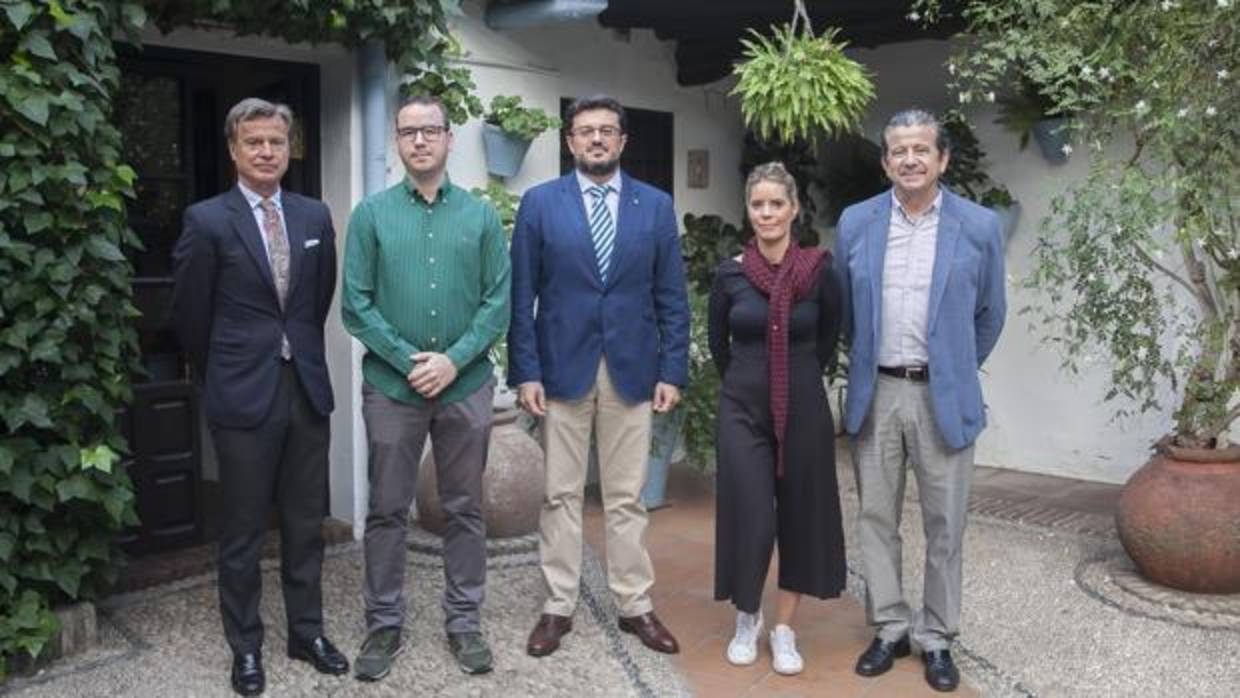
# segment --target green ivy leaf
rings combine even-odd
[[[5,3],[5,11],[10,22],[16,30],[20,31],[26,25],[33,13],[34,8],[31,3],[22,1],[10,4]]]
[[[36,394],[27,394],[23,400],[20,407],[4,416],[11,430],[15,430],[24,424],[29,424],[42,428],[51,428],[53,425],[49,416],[47,403],[42,397]]]
[[[34,475],[27,470],[23,469],[16,469],[9,475],[8,490],[17,500],[24,502],[29,502],[34,481]]]
[[[31,94],[15,106],[16,110],[31,121],[41,126],[46,126],[49,114],[49,98],[44,94]]]
[[[58,497],[60,502],[66,502],[72,499],[95,500],[95,486],[89,479],[80,474],[75,474],[58,483],[56,487]]]
[[[118,247],[110,241],[97,236],[93,236],[86,241],[86,250],[92,255],[103,260],[113,262],[118,262],[125,261],[125,257]]]
[[[9,475],[12,471],[15,461],[14,453],[6,446],[0,444],[0,475]]]
[[[56,61],[58,58],[51,44],[42,32],[28,34],[20,46],[32,54],[51,61]]]
[[[36,234],[51,227],[54,221],[54,219],[51,213],[43,210],[37,210],[27,213],[24,219],[25,226],[27,234]]]
[[[83,470],[94,469],[111,474],[114,463],[120,458],[118,454],[105,444],[101,444],[92,448],[81,449],[80,466]]]

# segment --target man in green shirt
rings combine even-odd
[[[501,221],[492,206],[453,184],[446,177],[446,160],[453,141],[446,110],[436,97],[410,97],[396,113],[396,145],[408,176],[398,184],[365,199],[354,210],[349,224],[344,263],[342,313],[345,328],[368,349],[363,361],[363,411],[369,446],[369,506],[364,537],[365,567],[364,601],[368,636],[354,665],[361,680],[383,679],[401,650],[405,610],[406,528],[425,439],[430,434],[437,471],[438,494],[447,520],[443,541],[446,581],[443,603],[449,644],[462,669],[470,674],[490,671],[493,657],[481,633],[479,613],[485,586],[485,532],[481,510],[482,480],[491,425],[494,378],[487,351],[508,328],[510,267]]]

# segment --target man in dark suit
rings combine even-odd
[[[643,540],[648,515],[640,500],[650,443],[651,411],[665,412],[676,406],[687,377],[688,307],[675,213],[670,196],[621,172],[618,163],[627,138],[623,108],[613,97],[599,96],[577,100],[566,112],[567,143],[575,158],[576,172],[527,190],[519,207],[512,245],[512,317],[509,336],[509,384],[518,387],[521,406],[544,419],[545,495],[540,521],[540,561],[549,596],[527,644],[527,653],[537,657],[553,653],[570,628],[579,593],[582,543],[581,513],[591,431],[596,433],[605,513],[608,579],[619,610],[619,626],[656,651],[677,653],[678,643],[654,614],[649,592],[655,577]]]
[[[182,234],[174,251],[175,279],[174,308],[179,336],[204,386],[205,411],[218,456],[223,504],[228,507],[219,543],[218,569],[220,604],[226,638],[233,653],[231,684],[239,695],[258,695],[266,687],[261,655],[264,628],[258,612],[261,593],[260,555],[271,502],[276,503],[281,537],[281,577],[287,617],[288,654],[328,674],[345,674],[349,662],[324,636],[321,604],[322,522],[327,513],[329,421],[334,402],[325,361],[323,326],[333,297],[336,275],[335,235],[329,212],[324,203],[279,189],[288,166],[291,113],[288,107],[249,97],[235,105],[226,116],[225,134],[238,177],[237,187],[186,209]]]
[[[934,690],[955,691],[960,677],[949,649],[959,629],[963,538],[973,466],[973,444],[986,422],[978,371],[998,341],[1006,312],[1003,239],[997,214],[951,193],[938,184],[951,156],[943,125],[930,113],[912,108],[894,115],[882,133],[883,166],[894,188],[845,210],[839,222],[834,259],[847,296],[845,331],[851,342],[844,424],[851,437],[860,501],[858,537],[866,587],[867,617],[877,636],[856,662],[856,674],[877,676],[891,669],[894,658],[910,654],[910,637],[922,648],[925,680]],[[926,540],[923,608],[913,611],[903,594],[900,527],[906,473],[911,467],[917,480]]]

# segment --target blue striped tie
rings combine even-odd
[[[590,213],[590,229],[596,252],[597,261],[601,279],[606,281],[610,259],[614,247],[615,227],[610,210],[607,204],[607,195],[615,190],[609,185],[598,185],[588,188],[586,192],[594,198]]]

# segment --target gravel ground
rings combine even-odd
[[[407,584],[410,606],[405,632],[407,648],[383,682],[363,685],[350,677],[319,676],[306,663],[290,661],[284,654],[286,641],[276,565],[265,563],[263,613],[266,629],[264,657],[268,683],[266,696],[537,696],[541,698],[592,696],[672,696],[688,694],[669,659],[641,647],[637,640],[616,630],[614,608],[599,563],[587,548],[581,603],[571,633],[554,656],[537,660],[524,654],[525,639],[540,610],[543,594],[536,553],[521,544],[493,547],[488,567],[488,593],[483,616],[484,630],[496,656],[494,672],[470,678],[457,669],[444,639],[440,601],[443,586],[442,565],[425,538],[415,539]],[[25,697],[101,697],[232,696],[227,674],[231,660],[220,627],[214,575],[204,576],[107,600],[100,611],[101,641],[94,651],[57,663],[36,677],[14,679],[0,688],[0,694]],[[331,549],[324,568],[324,601],[328,636],[352,659],[363,640],[361,600],[362,568],[360,549],[353,543]]]
[[[1088,533],[1004,520],[995,516],[971,515],[965,539],[962,628],[954,652],[967,681],[987,696],[1123,698],[1220,698],[1240,695],[1240,596],[1202,597],[1163,590],[1153,595],[1142,591],[1114,534]],[[915,608],[920,605],[924,539],[913,483],[903,522],[906,591]],[[856,492],[843,492],[849,543],[855,545]],[[865,583],[854,573],[851,586],[858,594]]]

